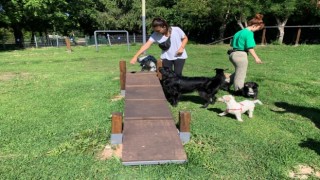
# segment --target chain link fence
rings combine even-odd
[[[43,37],[36,36],[31,40],[32,39],[27,40],[26,38],[23,43],[23,44],[25,48],[30,48],[53,47],[57,47],[66,46],[66,42],[65,39],[68,38],[70,39],[71,45],[91,46],[95,45],[95,40],[93,34],[92,36],[78,37],[70,37],[54,35],[51,35],[47,36],[41,36]],[[106,45],[127,44],[127,39],[126,35],[122,33],[123,34],[100,34],[97,36],[97,40],[99,45]],[[14,49],[15,47],[15,43],[14,38],[5,36],[1,36],[3,37],[0,37],[0,49],[3,50],[10,49]],[[143,38],[142,35],[131,34],[130,36],[129,34],[129,40],[130,44],[141,43],[143,42]]]
[[[25,39],[23,43],[25,48],[35,47],[33,48],[50,47],[55,47],[66,46],[65,38],[69,38],[72,46],[80,45],[83,46],[91,46],[95,45],[95,41],[94,36],[76,37],[69,37],[54,35],[50,35],[48,36],[41,36],[43,37],[36,36],[33,38]],[[315,25],[313,26],[284,26],[285,33],[283,41],[283,44],[291,45],[306,44],[320,44],[320,25]],[[259,31],[255,33],[256,44],[262,44],[266,45],[271,44],[277,44],[277,40],[279,31],[276,26],[267,26],[264,31]],[[98,45],[108,45],[110,46],[118,44],[127,44],[127,39],[126,34],[120,33],[121,34],[113,33],[100,33],[97,37]],[[16,47],[14,37],[9,37],[5,35],[0,33],[0,50],[15,49]],[[137,43],[143,43],[143,38],[141,34],[129,34],[129,42],[131,45]],[[231,37],[225,39],[223,43],[229,43]],[[190,41],[193,37],[189,37]],[[150,35],[147,35],[147,40]]]

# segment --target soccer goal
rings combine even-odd
[[[127,41],[127,47],[129,52],[129,35],[128,31],[124,30],[96,30],[95,32],[94,30],[94,35],[95,41],[96,51],[99,51],[98,45],[97,34],[100,33],[126,33]],[[108,38],[109,45],[111,45],[111,43],[109,37],[110,36],[107,36]]]

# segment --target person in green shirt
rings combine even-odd
[[[243,95],[243,89],[245,81],[248,65],[248,52],[252,55],[255,60],[256,63],[261,64],[262,62],[261,60],[255,52],[254,48],[256,45],[254,38],[254,32],[260,30],[264,28],[264,24],[262,19],[264,15],[258,14],[256,14],[256,16],[248,22],[248,27],[245,28],[239,31],[235,34],[231,43],[231,45],[233,49],[229,55],[229,59],[232,63],[235,68],[235,72],[230,76],[230,86],[233,85],[234,87],[234,91],[235,91],[234,95]]]

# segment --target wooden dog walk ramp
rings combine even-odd
[[[136,73],[126,73],[125,92],[125,102],[123,134],[123,140],[122,163],[125,165],[140,165],[153,164],[176,163],[183,163],[187,161],[187,157],[180,138],[178,129],[177,129],[164,94],[160,83],[156,73],[152,72],[138,72]]]

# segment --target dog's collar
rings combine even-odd
[[[242,111],[242,106],[243,106],[245,106],[241,103],[238,103],[241,105],[241,107],[237,109],[226,109],[226,112],[229,112],[231,110],[231,111],[235,111],[239,110]]]

